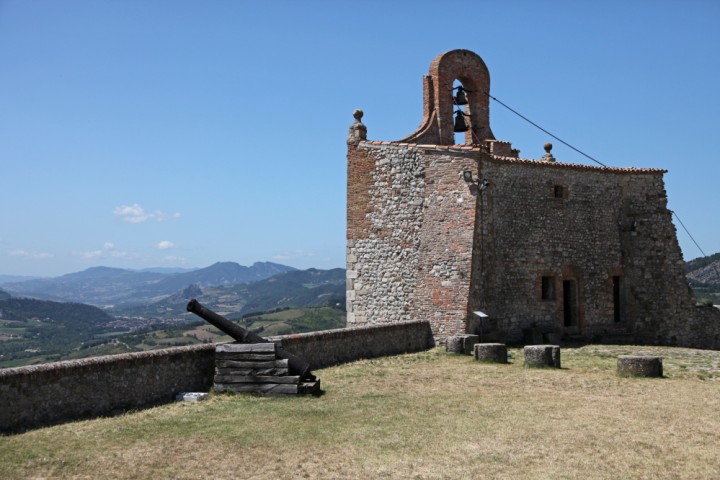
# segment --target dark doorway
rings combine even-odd
[[[623,278],[620,276],[613,276],[613,293],[614,315],[614,321],[617,323],[624,321],[625,299],[625,295],[623,282]]]
[[[564,326],[569,327],[578,325],[578,313],[577,290],[576,280],[563,280],[563,297],[564,319]]]

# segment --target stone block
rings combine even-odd
[[[663,371],[662,358],[655,356],[620,355],[617,360],[617,373],[622,376],[635,377],[663,377]]]
[[[560,347],[556,345],[533,345],[524,347],[524,365],[528,367],[538,367],[561,368],[560,351]]]
[[[507,348],[505,344],[497,343],[476,343],[474,346],[474,356],[477,361],[492,363],[507,363]]]
[[[476,335],[467,334],[465,335],[457,335],[446,338],[446,352],[451,353],[469,355],[473,354],[474,345],[478,342],[479,337]]]
[[[460,354],[464,354],[464,348],[463,339],[459,336],[452,336],[447,338],[445,344],[447,353]]]
[[[479,335],[468,334],[466,335],[462,335],[463,343],[464,353],[468,355],[472,355],[474,351],[474,347],[479,341]]]

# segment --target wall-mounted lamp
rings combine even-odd
[[[468,183],[476,185],[479,191],[484,191],[489,185],[489,180],[485,179],[475,181],[471,170],[463,170],[463,179]]]

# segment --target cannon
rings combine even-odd
[[[240,343],[249,343],[253,344],[262,343],[268,343],[269,341],[253,332],[245,329],[233,322],[203,306],[196,299],[192,299],[187,305],[186,310],[199,316]],[[310,372],[310,365],[302,359],[286,351],[280,347],[276,347],[276,353],[277,357],[288,360],[288,366],[290,370],[294,375],[298,375],[304,380],[311,381],[315,381],[316,377]]]

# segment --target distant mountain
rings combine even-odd
[[[200,287],[213,286],[238,285],[265,279],[284,272],[295,271],[295,268],[269,262],[256,262],[250,267],[243,266],[233,262],[218,262],[208,267],[181,274],[169,276],[163,279],[156,284],[148,287],[149,291],[154,291],[160,294],[174,293],[194,283]]]
[[[197,270],[197,268],[183,268],[161,267],[151,267],[149,268],[145,268],[137,270],[139,272],[146,272],[168,274],[185,273]]]
[[[309,270],[288,272],[265,280],[242,286],[236,288],[240,291],[247,292],[249,299],[240,312],[242,314],[259,311],[266,311],[278,308],[293,307],[313,307],[340,304],[345,305],[346,283],[345,270],[340,268],[330,270],[307,269]]]
[[[22,282],[4,284],[4,288],[9,292],[17,296],[26,296],[41,299],[57,301],[76,302],[98,305],[105,305],[123,301],[134,295],[136,291],[161,280],[167,276],[159,273],[145,272],[137,272],[123,269],[104,267],[95,267],[82,271],[48,279],[39,279]]]
[[[720,252],[706,257],[702,257],[686,262],[686,275],[691,284],[695,286],[704,286],[717,285],[720,289]]]
[[[200,288],[196,283],[179,290],[173,295],[151,305],[131,308],[118,308],[113,310],[116,315],[162,318],[188,316],[185,308],[189,299],[196,298],[206,306],[224,315],[239,316],[250,312],[263,311],[289,307],[295,308],[345,305],[345,270],[339,268],[330,270],[307,269],[284,272],[263,280],[238,285],[207,287]]]
[[[6,292],[1,289],[0,290],[0,301],[5,300],[7,300],[11,298],[11,296]]]
[[[117,306],[148,305],[174,294],[192,284],[196,284],[200,287],[212,286],[235,285],[264,279],[276,274],[296,270],[292,267],[266,262],[258,262],[249,267],[242,266],[233,262],[220,262],[205,268],[181,273],[166,274],[153,271],[137,271],[105,267],[97,267],[51,279],[39,279],[5,284],[3,288],[13,295],[49,300],[79,302],[99,306]]]
[[[42,277],[29,276],[9,275],[0,275],[0,284],[15,282],[19,282],[37,279]]]

